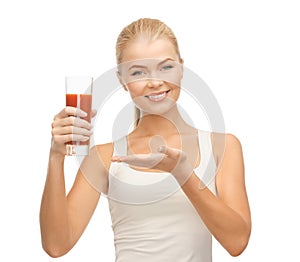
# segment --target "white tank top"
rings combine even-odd
[[[166,172],[148,172],[138,171],[123,163],[112,162],[109,171],[109,183],[108,198],[114,236],[116,262],[207,262],[212,261],[212,237],[199,215],[177,182],[171,174]],[[201,157],[200,165],[194,169],[195,174],[208,184],[208,188],[216,195],[216,191],[214,175],[216,170],[216,165],[213,156],[210,136],[210,132],[202,131],[198,130],[198,135]],[[127,139],[124,137],[114,143],[114,155],[120,155],[127,154]]]

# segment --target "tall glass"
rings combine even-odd
[[[92,98],[93,84],[93,78],[88,76],[73,76],[65,78],[66,96],[66,106],[76,107],[82,110],[87,113],[88,116],[81,118],[91,123]],[[90,140],[82,142],[78,141],[71,141],[66,144],[66,149],[67,155],[88,155],[90,146]]]

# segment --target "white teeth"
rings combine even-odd
[[[151,95],[147,96],[150,100],[157,101],[161,100],[166,96],[166,92],[162,93],[158,95]]]
[[[157,99],[161,98],[165,96],[165,93],[164,93],[157,95],[149,96],[150,99]]]

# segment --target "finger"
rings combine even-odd
[[[177,160],[180,156],[182,152],[182,151],[178,149],[165,146],[161,146],[158,148],[158,152],[166,154],[167,156],[173,159]]]
[[[162,161],[162,160],[165,156],[165,154],[159,153],[154,153],[152,154],[140,154],[124,156],[114,156],[110,159],[114,162],[122,162],[132,165],[140,167],[150,168],[155,167],[158,163]]]
[[[134,162],[147,163],[158,158],[155,156],[160,155],[158,156],[164,155],[162,154],[137,154],[133,155],[119,156],[114,156],[113,155],[112,160],[120,162],[126,162],[130,163]],[[158,157],[160,158],[162,157]]]
[[[55,119],[60,118],[64,118],[70,116],[86,117],[87,115],[87,113],[80,109],[75,107],[66,106],[66,107],[55,116]]]
[[[112,156],[111,160],[114,162],[124,162],[130,164],[128,163],[132,163],[136,161],[136,162],[139,161],[139,162],[143,161],[141,154],[140,153],[139,158],[137,155],[121,156]]]
[[[57,135],[53,136],[53,139],[54,143],[60,144],[64,144],[72,141],[77,142],[83,142],[89,140],[90,137],[89,136],[85,136],[76,134],[68,134],[66,135]]]
[[[64,126],[66,127],[53,128],[52,133],[54,135],[60,135],[73,134],[87,136],[91,136],[93,132],[92,131],[85,128],[78,127],[74,126]]]
[[[97,110],[96,109],[92,109],[91,114],[91,116],[92,118],[96,116],[97,114]]]
[[[154,135],[156,136],[152,136],[149,141],[149,145],[152,153],[156,153],[157,152],[157,148],[160,146],[166,145],[166,143],[163,137],[158,135]]]
[[[92,124],[85,120],[77,117],[71,116],[68,117],[60,119],[56,119],[53,123],[52,126],[53,128],[65,126],[75,126],[83,128],[90,129],[92,128]]]

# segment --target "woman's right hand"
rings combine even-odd
[[[86,117],[86,113],[80,109],[73,107],[67,106],[55,116],[52,125],[52,141],[51,148],[52,152],[58,153],[62,155],[66,155],[66,143],[73,141],[87,141],[92,134],[92,125],[87,121],[81,118]],[[96,115],[96,111],[94,109],[92,112],[92,117]]]

